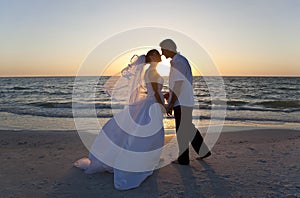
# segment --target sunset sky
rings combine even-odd
[[[254,0],[174,1],[135,1],[63,0],[9,0],[0,0],[0,76],[75,76],[81,64],[88,55],[98,44],[114,35],[127,30],[145,27],[160,27],[180,32],[194,40],[207,51],[211,58],[216,64],[221,74],[228,76],[259,75],[282,76],[300,76],[300,11],[300,0]],[[150,35],[139,35],[147,41],[147,45],[157,46],[160,41],[154,38],[149,40]],[[193,53],[187,48],[181,47],[185,45],[177,40],[178,49],[184,56]],[[114,66],[114,71],[107,72],[109,74],[119,70],[118,66]],[[121,60],[120,68],[126,65],[126,61]],[[105,67],[105,63],[99,62],[99,66]],[[126,48],[126,43],[119,42]],[[115,58],[121,54],[115,54]]]

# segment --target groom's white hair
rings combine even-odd
[[[177,51],[177,47],[174,41],[170,39],[166,39],[164,40],[160,43],[160,47],[163,49],[165,49],[173,52],[177,52],[176,49]]]

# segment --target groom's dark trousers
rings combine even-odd
[[[191,141],[191,144],[196,153],[200,154],[199,153],[200,147],[201,149],[201,154],[202,153],[206,154],[209,150],[203,141],[203,138],[197,128],[196,129],[194,125],[192,122],[192,115],[193,107],[181,106],[175,106],[177,107],[173,107],[175,120],[177,141],[179,146],[179,153],[178,162],[181,164],[189,164],[189,144]],[[202,143],[204,144],[201,148]]]

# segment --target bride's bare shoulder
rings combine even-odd
[[[160,76],[156,70],[157,69],[149,68],[146,70],[146,78],[152,82],[156,82],[157,80]]]

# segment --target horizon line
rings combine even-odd
[[[0,74],[0,78],[18,78],[35,77],[39,78],[46,77],[110,77],[114,75],[98,75],[100,76],[94,75],[84,75],[80,76],[74,75],[7,75],[1,76]],[[220,77],[300,77],[300,75],[220,75]],[[206,76],[200,75],[193,75],[193,77],[215,77],[218,75],[204,75]],[[167,76],[161,76],[164,77],[169,77]]]

